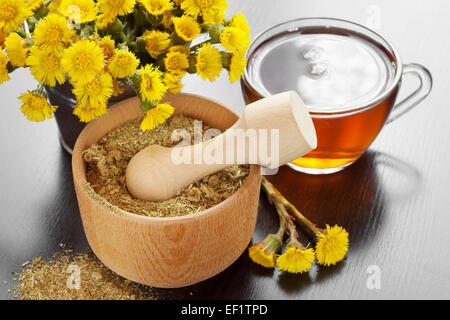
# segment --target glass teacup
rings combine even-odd
[[[427,69],[417,64],[403,65],[397,50],[383,37],[366,27],[344,20],[325,18],[305,18],[282,23],[263,32],[254,40],[247,55],[248,63],[241,85],[246,104],[268,96],[288,90],[296,90],[303,99],[309,110],[316,128],[318,143],[317,149],[289,164],[293,168],[298,171],[315,174],[333,173],[339,171],[355,162],[372,143],[384,125],[393,121],[416,106],[430,93],[432,86],[432,77]],[[395,104],[402,79],[407,73],[419,78],[420,86],[403,100]]]

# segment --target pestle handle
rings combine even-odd
[[[316,132],[311,118],[306,107],[296,92],[289,91],[263,99],[248,105],[240,119],[229,129],[224,133],[210,140],[191,146],[168,148],[156,145],[148,146],[133,157],[128,166],[126,174],[126,181],[129,192],[136,198],[158,201],[168,199],[175,196],[181,189],[202,178],[236,164],[255,164],[273,168],[283,165],[300,157],[316,148],[317,144]]]
[[[268,131],[275,130],[279,130],[279,166],[283,165],[300,157],[308,153],[317,147],[317,142],[316,131],[310,115],[305,104],[297,93],[293,91],[288,91],[262,99],[248,105],[237,124],[245,129],[267,129]]]

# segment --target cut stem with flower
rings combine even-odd
[[[281,203],[277,202],[273,202],[280,219],[285,219],[287,226],[287,231],[289,234],[289,239],[286,245],[284,253],[277,258],[277,265],[279,269],[291,273],[303,273],[310,269],[315,259],[315,254],[314,249],[305,247],[299,240],[299,235],[293,222],[291,217]]]
[[[234,82],[242,76],[246,63],[244,56],[250,42],[248,25],[244,16],[239,13],[230,19],[224,21],[227,4],[225,0],[200,1],[188,0],[122,0],[118,1],[100,0],[0,0],[0,47],[0,84],[10,79],[9,74],[19,67],[29,67],[34,78],[39,82],[39,86],[56,86],[69,82],[78,101],[73,113],[84,122],[88,122],[107,113],[109,99],[120,92],[121,87],[132,86],[140,99],[145,116],[141,126],[142,130],[151,130],[163,123],[173,112],[173,107],[161,101],[167,92],[178,93],[182,87],[181,80],[186,73],[197,73],[203,80],[215,81],[223,69],[228,70],[230,82]],[[28,93],[21,97],[22,109],[29,120],[38,121],[51,117],[57,106],[50,107],[38,101],[36,93]],[[189,44],[203,32],[210,36],[207,40],[191,48]],[[45,92],[41,90],[38,96],[46,98]]]
[[[287,224],[286,219],[281,215],[279,215],[279,227],[278,231],[274,234],[267,235],[265,239],[258,243],[253,245],[249,249],[249,257],[256,263],[264,267],[269,268],[275,268],[276,254],[281,250],[283,243],[283,238],[286,230]]]

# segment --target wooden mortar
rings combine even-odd
[[[87,183],[86,175],[87,167],[82,157],[82,152],[98,141],[109,132],[128,121],[144,116],[139,107],[139,99],[134,97],[115,104],[106,115],[88,124],[81,133],[74,147],[72,162],[74,182],[83,225],[90,247],[96,255],[105,265],[118,274],[132,281],[155,287],[166,288],[177,288],[191,285],[213,277],[231,265],[247,248],[255,228],[261,180],[260,167],[256,165],[251,166],[250,173],[243,185],[230,197],[219,204],[202,212],[179,217],[147,217],[125,212],[119,213],[112,211],[88,194],[82,187]],[[175,114],[183,115],[203,121],[211,127],[224,131],[233,125],[240,118],[235,112],[220,104],[199,96],[188,94],[168,94],[163,100],[170,102],[175,108]]]

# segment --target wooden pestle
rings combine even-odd
[[[304,155],[316,148],[317,140],[315,129],[311,118],[306,107],[296,92],[288,91],[255,102],[248,105],[240,119],[229,129],[224,133],[204,142],[195,145],[170,148],[154,145],[147,147],[135,155],[128,164],[126,175],[126,182],[128,190],[133,196],[140,199],[158,201],[170,199],[178,194],[181,189],[202,178],[236,164],[255,164],[273,168],[283,165]],[[181,155],[187,155],[188,163],[181,163]],[[260,143],[251,144],[252,139]],[[241,138],[241,144],[237,142]]]

